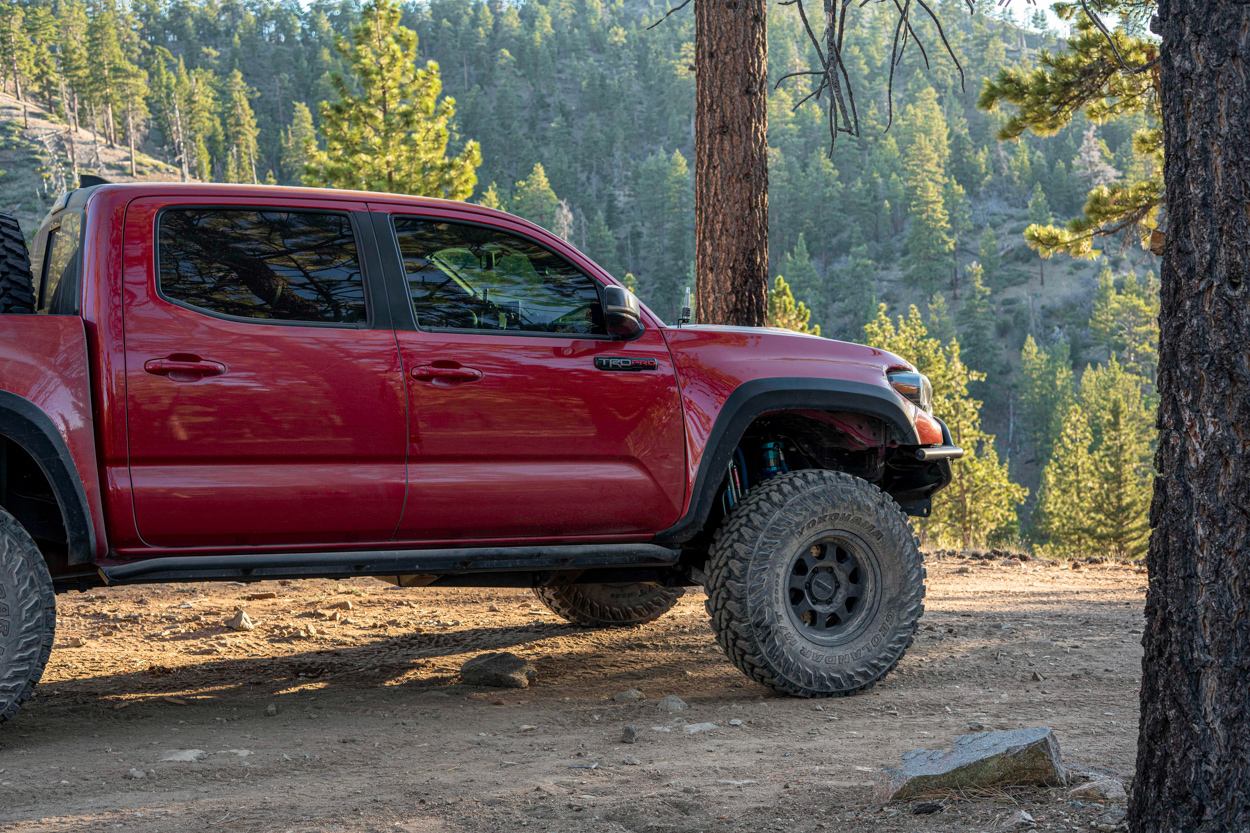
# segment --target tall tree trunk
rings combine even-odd
[[[128,98],[127,105],[127,135],[129,147],[130,174],[132,178],[137,176],[136,169],[134,127],[133,124],[133,106]]]
[[[766,3],[762,0],[696,0],[695,5],[696,31],[696,120],[695,208],[696,268],[698,320],[707,323],[761,326],[767,322],[768,261],[767,78]]]
[[[1160,428],[1150,547],[1139,740],[1129,824],[1136,833],[1250,831],[1250,580],[1250,328],[1250,102],[1245,63],[1250,50],[1250,4],[1236,0],[1163,0],[1159,4],[1167,230],[1162,259],[1159,370]]]

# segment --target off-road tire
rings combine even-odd
[[[0,214],[0,314],[33,314],[35,309],[31,268],[26,243],[17,220],[10,215]]]
[[[45,561],[28,533],[8,512],[0,508],[0,725],[13,718],[32,693],[44,671],[53,645],[56,619],[54,589]]]
[[[716,638],[730,660],[750,678],[777,691],[801,697],[845,696],[865,690],[891,671],[912,642],[923,607],[925,571],[917,539],[900,507],[872,484],[843,473],[820,470],[802,470],[781,475],[755,487],[729,515],[713,539],[708,567],[707,606]],[[874,574],[875,607],[865,607],[861,623],[831,640],[846,639],[840,644],[822,644],[809,637],[812,628],[791,614],[791,563],[823,535],[846,536]]]
[[[591,627],[638,625],[653,621],[668,612],[685,592],[683,588],[671,588],[652,583],[631,583],[627,584],[586,584],[534,588],[534,593],[549,610],[574,624]]]

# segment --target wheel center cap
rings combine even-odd
[[[814,572],[807,584],[807,589],[810,597],[816,604],[826,604],[836,596],[839,585],[837,578],[831,571],[822,569]]]

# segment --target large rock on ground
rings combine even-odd
[[[885,769],[879,778],[874,791],[875,799],[882,801],[900,800],[931,791],[1013,785],[1066,786],[1059,744],[1050,728],[1035,728],[957,736],[951,750],[913,750],[902,755],[902,770]]]
[[[464,664],[461,671],[461,678],[464,684],[489,687],[526,688],[537,675],[536,669],[527,661],[509,652],[478,655]]]

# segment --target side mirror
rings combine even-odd
[[[639,336],[643,330],[639,301],[628,289],[618,286],[605,286],[603,292],[603,309],[607,332],[618,339],[629,340]]]

